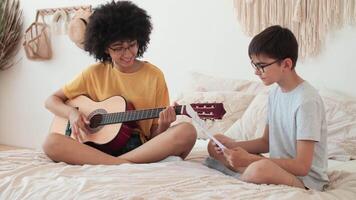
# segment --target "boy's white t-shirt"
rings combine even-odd
[[[274,88],[269,94],[267,123],[269,127],[269,150],[271,158],[295,158],[297,153],[297,140],[311,140],[315,141],[314,154],[311,168],[307,176],[299,177],[307,187],[312,189],[323,190],[324,186],[328,183],[327,168],[327,129],[325,115],[324,105],[322,100],[316,89],[311,86],[308,82],[304,81],[296,87],[296,88],[289,92],[284,93],[279,86]]]

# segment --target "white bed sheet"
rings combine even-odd
[[[329,175],[331,182],[326,192],[310,191],[286,186],[270,185],[259,185],[246,183],[225,175],[215,170],[210,169],[201,164],[207,154],[206,149],[207,141],[198,140],[192,152],[185,161],[176,160],[150,164],[126,164],[117,166],[91,165],[78,166],[68,165],[64,163],[55,163],[48,159],[41,151],[29,150],[15,150],[0,152],[0,199],[254,199],[304,199],[354,199],[356,195],[356,175],[355,171],[356,161],[344,162],[338,162],[330,161]]]

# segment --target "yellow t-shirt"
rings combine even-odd
[[[70,99],[74,98],[80,95],[84,95],[87,96],[94,101],[102,101],[113,96],[121,96],[134,105],[136,110],[163,107],[169,106],[169,96],[167,86],[162,71],[155,66],[147,62],[144,62],[143,66],[137,71],[133,73],[125,73],[121,72],[110,64],[98,63],[90,66],[80,74],[73,81],[68,83],[62,88],[65,95]],[[141,139],[144,143],[150,136],[150,129],[152,125],[158,123],[158,119],[137,121],[142,131],[141,134]]]

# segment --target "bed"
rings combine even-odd
[[[246,183],[209,168],[202,164],[207,154],[206,148],[207,140],[198,140],[193,150],[185,161],[172,157],[158,163],[146,164],[126,164],[117,166],[91,165],[77,166],[52,162],[43,152],[34,150],[12,150],[0,152],[0,199],[297,199],[354,199],[356,195],[356,160],[346,162],[329,160],[329,170],[330,184],[325,192],[320,192],[313,190],[304,190],[287,186],[269,185],[259,185]]]
[[[198,139],[192,151],[184,162],[177,157],[170,157],[158,163],[144,164],[125,164],[116,166],[92,165],[78,166],[52,162],[41,150],[31,150],[25,149],[0,151],[0,199],[255,199],[307,199],[356,199],[356,101],[346,98],[340,99],[340,95],[323,92],[323,98],[326,105],[329,133],[328,146],[328,172],[330,183],[325,191],[307,190],[280,185],[260,185],[244,182],[206,167],[203,163],[208,154],[206,148],[208,141],[198,128]],[[265,111],[265,100],[269,90],[256,83],[238,80],[220,80],[215,77],[194,74],[194,90],[177,96],[176,100],[180,103],[193,102],[223,102],[227,111],[222,121],[206,121],[207,125],[212,132],[223,133],[238,140],[252,139],[259,136],[260,130],[259,123],[252,123],[263,119]],[[189,119],[181,117],[177,121],[189,121]],[[207,86],[208,82],[213,84]]]

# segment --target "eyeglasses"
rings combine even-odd
[[[270,63],[266,64],[256,63],[255,65],[251,59],[251,64],[254,69],[259,71],[260,72],[264,73],[265,72],[264,69],[265,68],[280,61],[280,59],[278,59]]]
[[[109,47],[109,49],[110,49],[119,55],[123,55],[126,51],[127,50],[131,52],[132,53],[136,53],[138,49],[138,44],[139,43],[135,42],[128,45],[130,46],[127,47],[119,47],[115,48]]]

